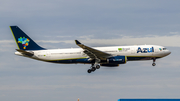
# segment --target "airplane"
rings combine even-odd
[[[156,65],[155,60],[164,57],[170,54],[171,52],[166,48],[162,46],[156,45],[143,45],[125,46],[121,46],[101,47],[90,47],[83,44],[77,40],[75,40],[76,46],[77,44],[80,48],[57,49],[47,49],[40,46],[36,43],[27,35],[17,26],[10,26],[13,35],[15,40],[18,47],[18,49],[16,49],[15,55],[23,56],[29,58],[47,62],[65,64],[75,64],[79,63],[84,64],[91,64],[91,68],[86,71],[89,73],[94,72],[95,70],[100,68],[100,66],[112,67],[116,67],[120,65],[121,64],[126,64],[127,61],[148,60],[153,60],[152,66]]]

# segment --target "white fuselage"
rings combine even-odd
[[[126,56],[128,60],[128,61],[139,60],[150,60],[154,58],[161,58],[170,54],[171,52],[164,47],[163,46],[153,45],[136,45],[134,46],[123,46],[105,47],[92,47],[95,49],[111,54],[114,56]],[[88,59],[89,57],[83,52],[84,50],[80,48],[70,48],[68,49],[56,49],[42,50],[32,51],[30,51],[34,53],[34,54],[31,58],[35,59],[49,62],[64,63],[75,63],[71,61],[73,60],[80,59]],[[26,56],[19,52],[15,52],[16,55]],[[77,62],[79,63],[83,63],[83,61],[81,62]],[[90,62],[84,62],[87,63],[92,63]],[[28,57],[27,55],[26,57]]]

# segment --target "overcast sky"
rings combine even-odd
[[[30,0],[0,0],[0,81],[0,101],[76,101],[78,97],[82,101],[116,101],[120,98],[179,98],[180,84],[180,56],[179,52],[180,48],[180,0],[92,0],[88,1],[80,0],[38,0],[34,1]],[[115,68],[102,67],[95,72],[88,74],[87,70],[91,65],[74,64],[68,65],[48,63],[34,60],[27,58],[14,55],[15,50],[17,47],[9,27],[11,25],[17,25],[41,46],[49,49],[60,48],[65,48],[76,47],[74,40],[77,39],[81,42],[89,46],[109,46],[126,45],[149,44],[161,45],[167,47],[172,53],[168,56],[156,61],[156,66],[152,67],[152,61],[148,61],[128,62],[128,63]]]

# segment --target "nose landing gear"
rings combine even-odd
[[[156,59],[154,57],[153,60],[152,66],[155,66],[157,64],[155,63]]]

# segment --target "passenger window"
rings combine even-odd
[[[163,48],[163,50],[166,50],[166,48]]]

